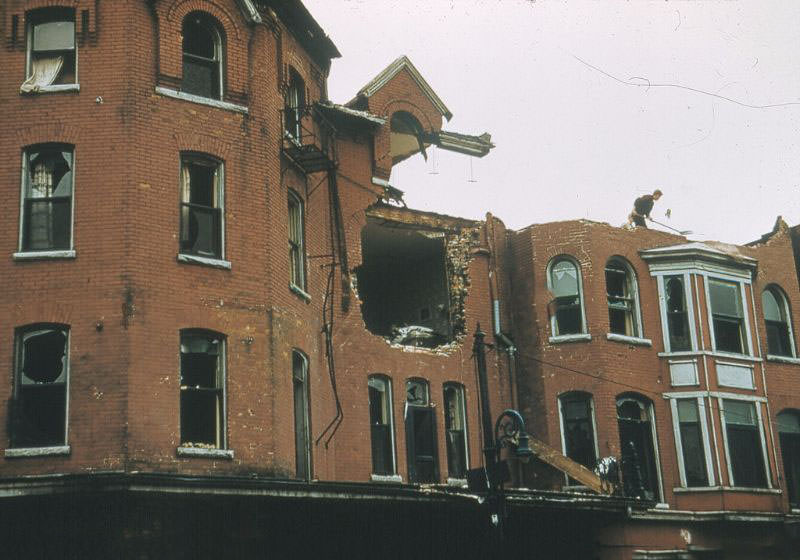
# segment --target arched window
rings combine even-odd
[[[292,351],[292,374],[294,409],[296,468],[296,478],[309,480],[312,476],[310,433],[309,392],[308,369],[308,361],[305,355],[297,349]]]
[[[637,285],[634,271],[628,263],[617,257],[611,259],[606,263],[605,272],[606,286],[609,316],[609,333],[632,337],[642,337],[642,332],[639,313]]]
[[[783,457],[784,474],[786,482],[786,491],[788,495],[790,504],[795,508],[800,507],[800,413],[796,411],[784,411],[777,415],[778,430],[780,439],[781,452]]]
[[[766,327],[768,354],[776,356],[793,357],[795,353],[787,299],[779,289],[773,286],[766,289],[762,292],[762,305]]]
[[[638,395],[624,395],[617,398],[617,417],[619,429],[623,479],[625,495],[653,500],[660,500],[658,469],[656,454],[654,427],[653,408],[651,403]]]
[[[583,301],[579,268],[573,260],[565,257],[560,257],[550,262],[548,269],[548,287],[554,297],[554,309],[551,315],[551,325],[553,336],[559,336],[585,333],[586,329],[583,308]]]
[[[305,85],[304,81],[300,75],[294,68],[289,68],[289,82],[284,101],[285,109],[284,125],[286,134],[297,142],[302,142],[302,118],[304,114],[306,104]]]
[[[223,84],[223,42],[219,24],[210,15],[200,12],[192,12],[185,17],[182,28],[183,74],[181,91],[191,94],[213,99],[221,99]]]
[[[564,452],[566,456],[590,469],[594,469],[597,458],[594,424],[594,412],[591,394],[582,392],[571,392],[561,395],[559,398],[562,427],[562,440]],[[569,484],[579,484],[575,481],[570,479]]]

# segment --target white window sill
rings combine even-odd
[[[35,251],[15,252],[12,256],[13,260],[36,260],[59,259],[72,259],[76,258],[76,254],[75,250],[49,250],[47,251]]]
[[[226,110],[243,114],[248,114],[248,107],[220,100],[212,99],[167,88],[160,86],[156,86],[155,91],[159,94],[168,97]]]
[[[184,263],[197,264],[209,266],[217,268],[231,270],[232,266],[230,261],[222,259],[211,258],[180,253],[177,256],[177,260]]]
[[[673,492],[678,493],[716,492],[720,491],[749,493],[766,494],[781,494],[782,490],[778,488],[753,488],[747,487],[713,486],[707,487],[679,487],[673,488]]]
[[[312,302],[311,301],[311,295],[306,292],[301,288],[294,284],[289,284],[289,288],[290,290],[308,303]]]
[[[664,502],[658,502],[660,503],[656,503],[653,509],[660,510],[666,510],[670,509],[670,505],[668,503]]]
[[[35,95],[47,93],[70,92],[80,92],[80,84],[76,83],[74,84],[60,84],[44,86],[40,86],[36,91],[24,91],[20,90],[20,95]]]
[[[460,478],[452,478],[448,477],[446,482],[447,486],[464,488],[468,488],[468,483],[466,479]]]
[[[710,355],[717,358],[732,359],[736,359],[745,361],[756,362],[762,362],[763,360],[750,355],[740,354],[714,350],[716,351],[709,352],[709,356]]]
[[[217,458],[222,459],[234,459],[234,450],[226,449],[192,447],[184,447],[182,446],[177,448],[177,455],[183,457]]]
[[[647,346],[652,346],[652,341],[649,339],[618,334],[616,333],[607,333],[606,337],[608,340],[630,344],[634,345]]]
[[[4,454],[6,458],[19,458],[30,457],[53,456],[63,456],[71,454],[71,448],[68,444],[62,446],[54,446],[25,448],[13,448],[5,449]]]
[[[392,483],[402,483],[403,481],[402,476],[397,474],[393,475],[385,475],[371,474],[369,479],[373,482]]]
[[[701,356],[705,355],[717,358],[730,359],[758,363],[764,361],[760,358],[743,354],[728,353],[728,352],[694,350],[692,351],[660,352],[658,353],[658,357],[676,358]]]
[[[800,365],[800,359],[794,357],[782,356],[768,354],[766,358],[769,361],[783,363],[791,364]]]
[[[591,335],[588,333],[581,333],[577,334],[560,335],[549,337],[549,342],[552,344],[567,343],[572,342],[587,341],[591,341]]]

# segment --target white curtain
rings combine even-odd
[[[62,68],[64,60],[63,56],[48,58],[39,58],[31,60],[32,71],[30,77],[20,86],[20,92],[25,93],[37,92],[41,87],[51,85],[56,79]]]

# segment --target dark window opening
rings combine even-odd
[[[214,258],[222,258],[222,207],[223,203],[222,186],[222,167],[220,163],[209,159],[185,155],[182,159],[181,188],[181,200],[180,249],[182,253]]]
[[[583,394],[564,395],[560,399],[563,424],[563,434],[566,456],[593,471],[597,459],[595,446],[591,396]],[[580,483],[570,478],[569,483],[574,486]]]
[[[709,279],[709,294],[712,312],[715,346],[717,350],[735,353],[743,353],[747,348],[744,333],[744,318],[739,284]]]
[[[17,347],[17,368],[15,397],[11,405],[11,447],[37,447],[53,445],[64,445],[66,441],[66,411],[68,367],[67,360],[67,330],[63,328],[37,328],[21,332],[18,336]]]
[[[450,300],[444,235],[430,234],[405,228],[380,225],[370,220],[362,232],[362,265],[356,270],[363,318],[367,329],[374,334],[383,336],[398,344],[426,347],[432,347],[452,341],[454,336],[450,315]],[[429,309],[427,314],[420,313],[422,309]]]
[[[380,376],[371,376],[368,381],[372,458],[372,473],[380,475],[395,475],[393,440],[393,424],[391,390],[390,382],[387,378]]]
[[[222,98],[222,41],[218,26],[213,19],[203,13],[191,13],[184,19],[182,31],[183,35],[182,49],[183,53],[183,66],[182,91],[203,97],[217,99]]]
[[[762,304],[766,327],[768,354],[779,356],[783,356],[790,357],[794,355],[791,339],[786,301],[783,295],[775,289],[771,288],[766,290],[762,294]]]
[[[464,388],[460,385],[454,384],[446,384],[444,388],[444,406],[448,468],[448,475],[453,478],[465,478],[468,466],[467,449],[467,438]]]
[[[225,441],[224,378],[224,359],[223,338],[213,334],[185,332],[181,335],[180,357],[181,375],[180,398],[181,445],[193,447],[216,448],[224,449]]]
[[[638,328],[635,295],[634,279],[626,265],[618,260],[612,260],[607,263],[605,270],[606,287],[609,313],[609,332],[629,336],[638,336]]]
[[[422,380],[409,380],[407,387],[408,400],[406,404],[406,419],[405,423],[409,481],[413,483],[433,483],[439,480],[435,409],[428,404],[428,394],[427,383]],[[419,387],[425,386],[424,392],[420,392]]]
[[[659,500],[658,477],[651,417],[652,410],[650,404],[633,398],[625,398],[617,400],[617,414],[620,437],[623,478],[625,495],[652,500]]]
[[[554,325],[554,335],[579,334],[585,332],[583,320],[582,304],[580,290],[580,279],[577,267],[572,261],[565,259],[560,259],[550,266],[550,288],[555,298]]]
[[[24,192],[22,246],[22,251],[37,251],[67,249],[71,248],[71,212],[73,185],[73,153],[71,147],[54,145],[30,148],[25,152],[24,171]]]
[[[688,487],[697,487],[708,486],[708,476],[705,458],[705,450],[701,422],[698,410],[697,401],[687,399],[677,401],[679,429],[686,482]]]
[[[26,79],[21,88],[21,92],[34,92],[46,86],[76,83],[75,15],[74,9],[64,8],[47,8],[28,13],[25,18],[29,22],[28,31],[28,58]]]
[[[788,411],[777,415],[778,428],[780,440],[781,453],[783,458],[784,473],[786,482],[785,490],[788,495],[790,504],[795,508],[800,507],[800,413]]]
[[[724,415],[731,467],[732,484],[738,487],[751,487],[762,488],[766,487],[766,478],[760,433],[754,403],[731,400],[724,400]]]
[[[296,477],[308,480],[312,476],[311,463],[310,428],[309,409],[308,366],[305,356],[296,350],[292,352],[292,369],[294,412],[295,449],[296,457]]]
[[[665,277],[666,303],[667,323],[670,345],[670,351],[686,351],[691,350],[691,343],[683,277],[679,276]]]
[[[429,146],[429,142],[425,142],[425,133],[423,128],[417,119],[411,114],[405,111],[397,111],[392,116],[390,120],[390,151],[392,158],[392,164],[396,165],[415,154],[420,152],[425,153],[425,149]]]
[[[284,119],[285,133],[298,142],[302,142],[302,119],[305,112],[305,85],[303,80],[293,68],[289,68],[289,82],[284,101]]]

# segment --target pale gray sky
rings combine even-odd
[[[473,160],[471,183],[469,157],[436,150],[436,169],[419,155],[393,169],[392,184],[405,191],[409,207],[473,218],[491,211],[513,228],[550,221],[585,218],[622,225],[635,197],[659,187],[664,193],[652,216],[678,229],[695,231],[693,238],[745,243],[770,230],[779,213],[793,226],[800,219],[800,1],[575,1],[569,2],[513,0],[304,0],[306,5],[344,55],[334,62],[329,83],[330,99],[343,103],[393,59],[406,53],[454,114],[446,129],[477,134],[488,130],[497,146],[487,158]],[[651,84],[678,84],[751,105],[789,104],[770,108],[752,108],[694,91]],[[624,84],[580,62],[578,58],[610,75],[640,86]],[[669,207],[673,218],[663,217]]]

